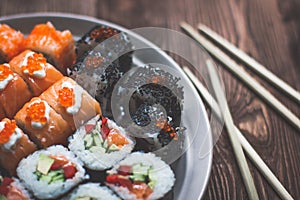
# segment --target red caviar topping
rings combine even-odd
[[[161,128],[161,132],[162,131],[169,134],[170,137],[175,140],[178,140],[178,136],[176,131],[169,122],[168,122],[162,118],[161,118],[157,120],[156,125],[157,127]]]
[[[69,107],[73,105],[75,101],[75,97],[73,89],[74,88],[64,87],[58,92],[59,94],[59,100],[60,104],[64,107]]]
[[[36,71],[42,70],[44,68],[42,67],[46,65],[46,58],[41,54],[35,53],[33,54],[27,58],[27,65],[23,66],[22,69],[23,71],[28,70],[29,75],[34,75],[32,74]]]
[[[5,64],[1,64],[0,67],[0,81],[2,81],[6,79],[9,75],[13,75],[13,71],[10,69],[9,65]]]
[[[117,38],[118,38],[118,31],[109,27],[101,27],[99,28],[94,30],[90,33],[90,37],[94,39],[103,39],[101,38],[107,39],[114,36]]]
[[[45,125],[47,122],[47,118],[45,116],[46,109],[46,105],[42,101],[40,102],[36,102],[32,104],[28,107],[26,109],[27,113],[26,120],[29,121],[39,122],[43,125]]]
[[[3,119],[2,122],[5,122],[4,128],[0,131],[0,144],[4,144],[9,141],[10,136],[14,133],[17,126],[16,127],[16,122],[15,120]]]

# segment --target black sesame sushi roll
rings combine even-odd
[[[148,200],[153,200],[158,199],[164,196],[173,187],[175,180],[174,174],[170,167],[163,161],[158,157],[151,153],[147,153],[135,152],[128,156],[112,169],[108,171],[108,175],[106,178],[106,184],[122,198],[124,199],[139,200],[147,199]]]
[[[79,159],[81,159],[86,167],[93,170],[102,170],[110,168],[116,164],[132,151],[135,143],[133,139],[129,137],[123,128],[119,126],[111,120],[103,116],[98,115],[80,128],[70,137],[69,142],[69,149],[77,155]]]
[[[105,116],[112,117],[111,106],[111,96],[113,89],[117,82],[132,66],[132,52],[134,49],[127,34],[118,30],[105,26],[96,26],[84,35],[76,44],[77,61],[73,67],[68,70],[69,75],[90,94],[96,98],[100,103],[103,109]]]
[[[101,186],[97,183],[87,183],[82,185],[81,185],[72,192],[65,200],[120,200],[120,198],[115,195],[110,189],[104,186]]]
[[[80,62],[89,52],[93,51],[109,49],[109,51],[101,51],[102,56],[113,62],[114,56],[119,55],[122,56],[116,61],[124,65],[130,65],[132,61],[131,57],[132,55],[132,51],[134,48],[127,34],[111,27],[102,25],[94,27],[83,36],[80,40],[76,42],[76,46],[77,62]],[[99,49],[95,48],[98,46]],[[120,55],[126,54],[123,56]]]
[[[126,116],[118,118],[119,123],[129,131],[132,132],[137,139],[136,150],[149,151],[153,151],[167,146],[172,142],[177,143],[179,148],[184,141],[185,136],[184,133],[185,128],[181,126],[184,93],[183,88],[180,84],[180,78],[172,74],[168,71],[149,65],[138,67],[134,69],[128,79],[124,79],[118,84],[123,88],[114,93],[114,98],[119,99],[115,106],[117,112],[113,113],[117,116]],[[125,108],[127,102],[123,102],[122,97],[127,96],[130,94],[128,109]],[[130,77],[135,77],[131,79]]]
[[[32,192],[36,198],[43,199],[54,199],[66,193],[70,190],[88,177],[85,173],[85,171],[80,160],[76,158],[74,154],[62,146],[56,145],[57,146],[52,146],[44,150],[37,151],[31,155],[21,161],[17,169],[17,173],[20,179],[24,184],[26,188]]]

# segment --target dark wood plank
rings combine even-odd
[[[195,26],[200,22],[204,23],[221,35],[251,55],[265,66],[299,91],[300,87],[299,77],[300,73],[300,2],[296,0],[289,0],[283,1],[277,0],[254,0],[250,1],[244,0],[231,0],[227,1],[219,0],[187,0],[183,1],[165,0],[111,0],[90,0],[84,1],[78,0],[66,1],[54,0],[50,1],[42,0],[28,0],[24,6],[18,0],[2,0],[0,4],[0,16],[4,15],[42,11],[69,12],[93,16],[117,23],[129,28],[155,26],[169,28],[180,31],[179,23],[182,19]],[[300,138],[299,133],[272,109],[262,101],[230,73],[219,65],[231,111],[236,124],[268,165],[290,192],[295,199],[300,199],[299,189],[300,185]],[[214,149],[214,158],[210,181],[203,199],[247,199],[247,195],[233,155],[227,134],[224,130]],[[253,165],[249,162],[252,173],[261,199],[280,199]],[[249,71],[259,81],[300,117],[300,107],[257,76]],[[175,56],[180,64],[185,64],[183,60]]]

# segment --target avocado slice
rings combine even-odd
[[[55,161],[55,160],[51,158],[46,155],[42,154],[40,154],[39,157],[38,161],[37,170],[38,171],[45,175],[48,174],[49,171],[52,165]]]
[[[145,180],[145,176],[141,174],[134,174],[130,176],[130,180],[131,179],[135,181],[140,181],[144,182]]]
[[[39,180],[42,181],[44,181],[48,183],[49,185],[51,183],[52,179],[52,177],[47,175],[42,175]]]
[[[0,200],[7,200],[7,199],[4,195],[0,195]]]
[[[63,183],[64,179],[65,181],[64,174],[60,174],[52,178],[52,182],[57,182],[62,181]]]
[[[92,134],[87,134],[84,138],[85,146],[87,149],[91,148],[93,145],[94,140],[92,136]]]
[[[103,143],[103,148],[107,149],[108,147],[108,141],[106,139]]]
[[[53,170],[48,173],[48,176],[52,177],[52,178],[57,176],[61,174],[63,174],[63,170],[61,169],[57,170]]]
[[[94,153],[104,154],[106,151],[103,147],[99,146],[94,146],[89,149],[89,150]]]
[[[94,139],[95,145],[98,146],[102,146],[103,141],[102,136],[96,133],[96,135],[95,133],[93,137]]]
[[[134,174],[141,174],[145,176],[148,175],[148,172],[150,168],[150,166],[146,166],[141,164],[136,164],[138,165],[134,165],[132,168],[133,175]]]
[[[148,184],[148,186],[152,189],[153,189],[157,181],[157,177],[156,174],[152,168],[150,169],[149,170],[149,176],[148,174],[150,181]]]
[[[113,144],[109,147],[108,152],[118,151],[119,149],[119,147],[117,145]]]
[[[141,163],[136,165],[135,164],[132,168],[132,173],[134,174],[130,177],[134,180],[137,181],[143,181],[143,183],[148,175],[149,171],[149,169],[152,167],[143,165]]]

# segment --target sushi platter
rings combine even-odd
[[[85,16],[57,13],[35,13],[10,16],[0,18],[0,200],[7,199],[113,199],[187,199],[191,200],[200,199],[204,192],[209,178],[212,160],[212,141],[209,122],[204,106],[197,92],[176,62],[164,52],[138,34],[109,22]],[[142,44],[146,49],[135,49]],[[199,155],[204,148],[208,153]],[[162,68],[150,63],[159,63]]]

